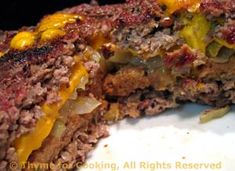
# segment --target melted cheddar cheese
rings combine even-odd
[[[199,8],[201,0],[158,0],[159,3],[165,5],[167,8],[167,12],[170,14],[174,13],[174,12],[183,8],[186,9],[191,12],[194,12]]]
[[[55,28],[59,29],[62,28],[68,23],[72,23],[76,22],[76,21],[79,17],[78,15],[68,14],[58,13],[54,13],[56,14],[50,15],[46,17],[39,23],[38,27],[38,31],[40,32],[44,31],[48,29],[57,29]]]
[[[28,47],[30,47],[34,44],[35,38],[35,34],[31,32],[25,31],[21,32],[20,32],[14,36],[10,43],[10,47],[14,49],[23,50]]]
[[[4,54],[4,53],[0,51],[0,56],[1,58]]]
[[[39,40],[44,41],[49,41],[55,38],[56,37],[65,35],[65,32],[59,29],[48,29],[41,34],[41,39]]]
[[[37,27],[34,32],[24,31],[20,32],[14,36],[10,43],[10,47],[13,49],[19,50],[23,50],[34,45],[36,41],[36,38],[39,38],[42,42],[47,41],[49,41],[57,37],[63,36],[66,33],[63,31],[63,27],[67,24],[70,23],[74,23],[78,19],[82,20],[82,17],[78,15],[71,14],[55,13],[57,14],[50,15],[46,17],[41,21]]]
[[[188,45],[195,49],[199,49],[201,52],[205,53],[207,44],[206,39],[206,37],[210,29],[211,25],[211,24],[206,18],[206,17],[200,14],[194,14],[192,20],[188,22],[180,32],[180,36],[185,40]]]
[[[109,42],[108,38],[106,38],[103,34],[99,32],[100,33],[97,33],[91,38],[90,43],[92,48],[96,50],[97,50],[101,47],[103,46],[101,45],[105,45],[104,44]]]
[[[55,122],[59,115],[59,111],[63,106],[65,103],[75,90],[83,77],[86,76],[88,77],[88,74],[85,68],[79,63],[78,63],[74,66],[70,80],[70,85],[68,88],[64,88],[59,91],[59,96],[61,100],[57,103],[51,104],[45,104],[41,107],[44,114],[38,121],[36,124],[35,129],[31,132],[27,134],[23,135],[15,141],[15,144],[16,150],[20,163],[22,163],[26,162],[29,156],[32,152],[34,150],[38,149],[41,145],[44,139],[48,136],[52,129]]]

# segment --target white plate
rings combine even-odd
[[[146,117],[138,119],[126,119],[110,127],[110,135],[108,138],[101,140],[94,151],[90,153],[87,162],[81,170],[82,171],[114,171],[118,170],[123,171],[165,171],[169,170],[174,171],[212,170],[227,171],[233,171],[235,168],[235,112],[231,112],[223,118],[215,120],[205,124],[199,124],[199,113],[209,107],[200,105],[188,104],[178,109],[168,111],[158,116],[150,117]],[[206,168],[210,166],[215,168]]]

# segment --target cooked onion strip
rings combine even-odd
[[[205,123],[214,119],[223,117],[225,115],[229,112],[230,108],[229,106],[224,106],[226,107],[216,108],[210,109],[205,111],[201,113],[200,118],[200,123]]]

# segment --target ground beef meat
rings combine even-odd
[[[179,49],[172,52],[168,52],[166,56],[164,58],[164,62],[166,67],[169,68],[180,68],[189,65],[190,69],[191,67],[193,62],[196,58],[196,56],[186,44]]]
[[[97,33],[97,30],[102,33],[106,34],[109,36],[115,29],[122,28],[127,26],[134,27],[138,26],[139,24],[148,23],[151,17],[156,16],[162,16],[162,12],[156,0],[147,0],[141,1],[132,1],[128,3],[112,5],[112,6],[108,5],[104,6],[94,6],[85,4],[69,9],[65,10],[66,12],[71,13],[87,16],[86,20],[81,22],[68,25],[65,29],[70,33],[65,37],[71,40],[71,37],[76,38],[80,40],[89,40],[94,37],[94,33]]]
[[[174,35],[172,35],[169,29],[166,29],[158,31],[159,27],[159,23],[153,20],[147,24],[144,24],[137,27],[128,27],[124,29],[118,30],[114,33],[113,37],[117,40],[114,41],[122,48],[127,49],[131,49],[140,56],[141,56],[146,59],[159,55],[160,51],[163,50],[168,50],[179,42],[180,44],[178,36]]]
[[[0,110],[4,117],[1,127],[5,128],[5,122],[10,126],[7,131],[7,135],[3,130],[4,139],[8,138],[8,141],[1,141],[0,146],[4,146],[5,151],[10,147],[11,142],[16,138],[32,129],[39,116],[34,110],[43,103],[53,103],[59,101],[58,95],[58,91],[61,86],[68,83],[68,79],[71,73],[71,68],[74,64],[73,57],[79,50],[76,45],[79,44],[83,44],[87,45],[91,38],[97,33],[101,33],[107,36],[114,29],[125,26],[136,26],[141,23],[147,23],[150,19],[151,16],[161,16],[161,10],[156,1],[131,1],[130,2],[118,5],[100,7],[100,6],[83,5],[70,9],[66,10],[63,12],[73,13],[85,16],[86,20],[79,20],[75,23],[66,25],[64,29],[67,33],[64,37],[44,45],[36,45],[33,47],[24,51],[14,51],[9,48],[10,36],[7,32],[1,33],[1,45],[0,49],[9,50],[7,54],[0,58],[0,84],[1,88],[0,93]],[[92,77],[98,73],[102,73],[102,71],[98,70],[98,66],[91,63],[86,63]],[[35,27],[25,27],[20,30],[33,31]],[[97,79],[95,82],[102,84]],[[89,85],[88,88],[96,88]],[[99,93],[100,95],[102,90],[100,88]],[[141,78],[142,74],[138,76]],[[7,45],[3,47],[2,45]]]
[[[74,13],[91,17],[96,19],[109,20],[116,24],[117,25],[125,26],[130,25],[134,25],[142,23],[150,18],[150,16],[158,16],[162,15],[162,12],[158,4],[155,0],[137,0],[135,1],[130,1],[127,3],[111,5],[100,6],[96,6],[85,4],[65,10],[65,11],[70,13]]]
[[[184,98],[195,102],[199,95],[199,94],[203,94],[203,93],[207,94],[211,94],[215,97],[213,99],[218,96],[218,87],[216,83],[209,83],[205,84],[201,82],[195,80],[189,79],[184,79],[186,80],[182,80],[182,82],[179,87],[183,87],[179,89],[181,90],[176,90],[175,93],[177,97]]]
[[[183,101],[199,102],[200,103],[219,106],[223,106],[227,104],[232,104],[233,102],[234,88],[235,88],[233,84],[230,83],[233,82],[234,78],[231,79],[222,82],[218,80],[216,81],[202,81],[190,79],[185,79],[181,81],[180,81],[179,85],[176,86],[173,93],[176,99]]]
[[[155,115],[160,113],[164,111],[169,108],[173,108],[177,106],[173,101],[167,100],[159,97],[155,97],[157,98],[147,99],[143,101],[138,105],[138,109],[144,112],[144,114],[149,115]]]
[[[60,87],[68,84],[72,68],[75,62],[73,57],[77,55],[82,58],[81,52],[89,46],[94,46],[94,42],[102,43],[107,41],[125,49],[131,50],[136,57],[144,59],[140,61],[147,64],[146,59],[157,57],[161,53],[165,56],[163,65],[151,66],[151,70],[147,69],[142,65],[133,66],[128,64],[115,73],[108,74],[103,83],[104,73],[97,61],[85,61],[85,66],[88,70],[91,79],[86,87],[89,92],[82,92],[86,94],[93,94],[101,98],[103,94],[109,96],[121,108],[122,116],[138,117],[142,114],[152,115],[161,112],[167,108],[176,107],[176,102],[192,101],[221,106],[227,104],[234,103],[234,79],[228,76],[234,75],[234,60],[226,64],[214,64],[210,59],[206,60],[195,51],[188,47],[182,46],[182,42],[174,31],[174,17],[166,20],[164,13],[156,0],[128,0],[127,3],[105,6],[82,5],[62,11],[83,16],[85,19],[78,19],[76,23],[67,24],[64,29],[67,35],[46,44],[37,44],[31,48],[23,51],[17,51],[9,48],[9,42],[16,32],[0,32],[0,51],[7,52],[0,60],[0,170],[5,170],[9,161],[17,160],[13,143],[16,138],[32,130],[39,118],[44,115],[39,107],[45,103],[51,104],[59,101],[58,94]],[[66,140],[59,145],[47,139],[44,143],[49,142],[62,150],[54,152],[53,155],[45,155],[45,158],[38,157],[46,152],[31,155],[31,160],[41,159],[47,161],[68,163],[79,161],[83,162],[87,153],[94,145],[100,137],[107,136],[103,124],[96,124],[96,115],[92,116],[92,121],[78,128],[74,125],[75,129],[71,129]],[[234,0],[203,0],[200,8],[206,15],[219,16],[225,14],[226,21],[230,21],[234,16]],[[222,38],[230,43],[234,43],[233,24],[222,25],[218,34],[222,34]],[[34,27],[20,29],[34,31]],[[152,60],[148,65],[156,65]],[[96,45],[95,50],[99,50],[100,46]],[[154,73],[160,76],[153,77]],[[89,55],[86,60],[91,60]],[[194,70],[196,65],[198,70]],[[173,70],[181,74],[176,74]],[[164,78],[167,82],[163,83]]]
[[[196,51],[192,50],[187,45],[183,45],[178,49],[168,53],[167,52],[162,61],[161,58],[154,58],[158,62],[151,61],[153,60],[147,61],[142,61],[137,64],[137,67],[130,67],[132,66],[122,67],[116,74],[110,74],[105,78],[104,85],[104,92],[112,96],[127,96],[131,93],[135,92],[135,90],[139,89],[143,89],[151,86],[157,89],[170,89],[176,77],[181,77],[192,76],[193,72],[198,71],[196,72],[200,73],[200,67],[206,63],[205,57]]]
[[[136,118],[140,116],[141,116],[141,112],[138,108],[139,104],[138,102],[128,102],[124,104],[122,104],[120,105],[120,109],[122,118],[126,116],[128,116],[132,118]]]
[[[97,75],[96,74],[100,68],[100,64],[94,61],[89,61],[85,63],[85,66],[86,68],[89,72],[89,77],[93,78]]]
[[[65,147],[64,148],[54,160],[53,163],[55,166],[59,166],[66,163],[70,166],[71,166],[71,169],[82,164],[85,161],[87,153],[93,149],[95,144],[97,143],[100,138],[109,136],[108,135],[107,128],[105,125],[100,124],[96,125],[92,124],[81,128],[76,131],[70,143]],[[62,171],[64,169],[59,168],[57,169],[54,170]]]
[[[226,90],[230,90],[234,88],[235,86],[235,82],[232,80],[224,80],[222,81],[223,85],[223,88],[226,92]]]
[[[215,16],[221,16],[219,15],[223,14],[227,13],[232,14],[235,12],[235,1],[233,0],[202,0],[200,7],[200,8],[204,13],[209,14]]]
[[[166,68],[170,69],[173,74],[176,75],[190,75],[192,70],[201,65],[205,63],[205,61],[204,56],[201,55],[187,46],[188,45],[184,45],[180,47],[180,49],[175,50],[172,52],[168,52],[164,58],[164,63]]]
[[[9,44],[9,42],[13,36],[18,32],[16,31],[4,31],[0,30],[0,52],[4,53],[8,50]]]
[[[233,77],[235,73],[235,58],[232,57],[228,62],[224,63],[218,63],[210,62],[210,61],[205,63],[203,66],[201,66],[197,73],[197,76],[199,80],[205,79],[208,80],[223,80],[229,78],[233,78]]]
[[[0,150],[0,160],[3,160],[4,157],[6,152],[3,148],[5,148],[5,146],[2,146],[7,143],[7,139],[9,138],[8,129],[10,125],[9,123],[8,125],[8,120],[9,120],[7,116],[5,115],[8,115],[4,112],[1,112],[0,115],[0,136],[1,146],[0,146],[2,150]]]
[[[146,76],[145,78],[145,74],[143,69],[135,67],[125,67],[127,68],[123,68],[114,75],[108,75],[105,80],[104,85],[104,91],[108,94],[114,96],[125,96],[131,93],[137,89],[143,89],[149,86],[150,82]]]
[[[119,119],[123,118],[127,116],[129,117],[136,118],[142,115],[156,115],[169,108],[173,108],[177,107],[177,105],[173,99],[172,100],[170,93],[166,96],[164,91],[160,92],[155,90],[151,88],[147,88],[143,90],[136,90],[136,92],[129,95],[130,96],[124,97],[120,97],[118,100],[120,110],[120,114]]]
[[[219,28],[217,31],[217,36],[221,39],[225,40],[228,43],[232,45],[235,45],[235,20],[229,19],[231,20],[228,20],[224,26],[220,27]]]
[[[217,80],[218,81],[201,81],[187,78],[189,79],[183,79],[176,82],[179,82],[173,86],[172,91],[167,90],[161,91],[151,88],[146,88],[142,90],[137,90],[129,95],[125,97],[118,97],[117,100],[119,107],[120,113],[119,120],[127,116],[135,118],[144,115],[155,115],[169,108],[175,108],[180,104],[187,101],[218,106],[219,107],[229,104],[233,104],[235,95],[235,86],[234,82],[235,78],[224,79],[222,82]]]
[[[27,98],[24,99],[23,102],[22,106],[25,108],[26,108],[31,105],[33,104],[37,104],[44,100],[45,95],[46,97],[47,89],[42,87],[41,83],[39,83],[41,82],[37,83],[34,87],[29,89],[27,94],[28,94]],[[20,104],[19,102],[18,104]]]
[[[82,116],[76,115],[70,116],[65,120],[67,120],[66,123],[64,123],[66,126],[66,128],[63,133],[62,132],[60,137],[59,137],[52,134],[49,135],[42,145],[40,149],[34,152],[30,155],[30,161],[33,162],[39,162],[43,163],[50,162],[56,157],[65,146],[69,144],[74,133],[79,129],[83,127],[87,127],[87,125],[91,122],[92,116],[92,114],[90,114],[86,116]]]
[[[1,87],[0,94],[0,113],[5,113],[1,116],[3,121],[0,125],[0,127],[6,128],[5,124],[9,125],[7,132],[3,130],[2,134],[4,141],[0,141],[0,146],[6,151],[2,153],[5,153],[4,160],[5,162],[13,160],[10,154],[8,158],[6,150],[11,147],[13,140],[21,135],[30,131],[34,128],[37,121],[42,115],[40,107],[41,103],[46,101],[51,102],[59,101],[57,91],[61,85],[65,83],[63,77],[69,79],[71,69],[63,63],[64,56],[67,55],[66,50],[64,45],[58,45],[53,47],[43,47],[21,52],[12,52],[7,54],[0,59],[0,83]]]

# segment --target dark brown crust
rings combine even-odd
[[[27,95],[23,91],[26,87],[27,84],[30,84],[29,79],[29,75],[27,75],[27,67],[31,65],[41,65],[51,59],[55,59],[59,57],[63,52],[63,45],[61,44],[59,45],[55,45],[54,47],[50,46],[45,46],[40,48],[30,49],[26,51],[20,52],[10,52],[0,58],[0,73],[1,71],[0,80],[1,89],[0,92],[0,99],[5,99],[11,95],[12,99],[16,101],[12,104],[10,105],[17,106],[17,103],[18,105],[20,100],[19,98],[23,99]],[[0,110],[7,111],[6,104],[1,104],[5,101],[1,100],[0,101]],[[19,86],[22,88],[20,88],[21,92],[17,92],[15,88]],[[8,103],[12,101],[8,100],[7,100]],[[62,49],[59,52],[58,49]],[[8,95],[5,94],[7,91]]]
[[[149,86],[150,84],[150,82],[146,76],[145,78],[145,73],[143,69],[134,67],[130,67],[129,69],[128,67],[122,69],[117,73],[114,75],[108,75],[105,79],[104,86],[104,90],[108,95],[115,96],[124,96],[128,95],[132,93],[137,89],[143,89]]]

